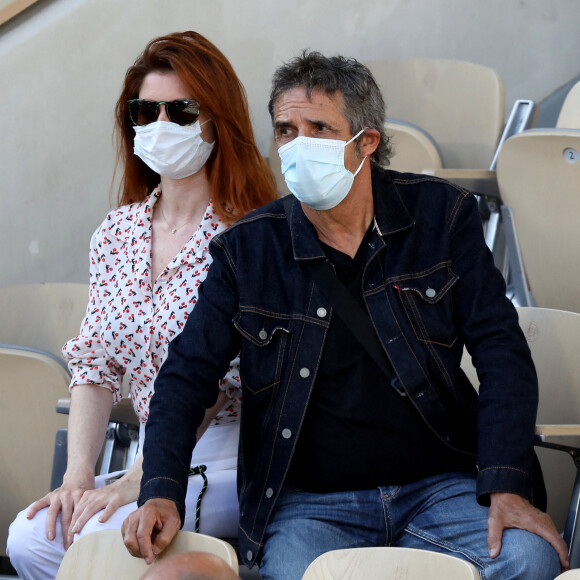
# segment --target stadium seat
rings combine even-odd
[[[580,129],[580,80],[569,91],[565,99],[559,114],[556,124],[556,128],[571,129]]]
[[[430,551],[408,548],[386,547],[346,549],[331,551],[321,555],[312,562],[303,576],[302,580],[357,580],[361,579],[370,580],[442,580],[478,580],[480,576],[475,566],[464,560],[453,556]]]
[[[548,495],[548,512],[559,530],[564,532],[564,537],[570,548],[571,567],[580,567],[580,542],[576,533],[576,522],[580,496],[580,358],[577,352],[577,345],[580,341],[580,313],[533,307],[518,307],[519,322],[529,345],[536,368],[539,385],[539,402],[536,431],[536,450],[541,463]],[[474,386],[478,386],[478,380],[469,356],[465,352],[461,366]],[[572,457],[572,461],[563,453],[555,453],[554,450],[564,451]]]
[[[66,553],[55,580],[101,580],[105,578],[113,578],[138,579],[149,567],[143,559],[131,556],[124,545],[121,530],[104,530],[88,534],[75,541]],[[157,558],[153,565],[170,555],[187,551],[198,551],[211,553],[223,559],[237,574],[238,570],[238,562],[236,554],[232,546],[223,540],[202,534],[184,531],[179,531],[173,541]]]
[[[8,527],[18,512],[48,492],[51,476],[54,436],[58,429],[66,427],[66,417],[56,414],[55,409],[58,399],[66,395],[70,378],[66,370],[48,353],[38,350],[0,347],[0,423],[2,427],[2,436],[0,440],[0,461],[2,465],[2,500],[0,504],[0,538],[1,554],[4,556]]]
[[[501,212],[507,243],[510,274],[508,279],[513,286],[515,296],[513,301],[518,305],[533,305],[576,312],[580,312],[580,293],[577,288],[580,277],[578,218],[580,214],[580,130],[566,129],[532,129],[513,136],[506,141],[499,153],[497,165],[497,176],[502,203]]]

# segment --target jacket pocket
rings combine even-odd
[[[459,278],[451,270],[447,264],[441,264],[429,270],[397,279],[392,285],[398,295],[409,322],[418,340],[451,348],[457,339],[453,317],[453,303],[451,289]]]
[[[256,394],[272,388],[279,383],[288,342],[291,335],[291,321],[267,313],[243,310],[234,319],[234,324],[242,336],[241,357],[240,368],[243,385]]]

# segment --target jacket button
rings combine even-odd
[[[432,288],[428,288],[425,293],[428,298],[432,298],[436,296],[437,292]]]
[[[265,494],[267,498],[271,498],[273,496],[273,492],[274,493],[272,488],[268,488],[265,493]]]
[[[252,560],[253,556],[253,552],[250,550],[248,550],[246,555],[247,559],[248,560]]]
[[[267,330],[263,329],[261,330],[260,330],[258,335],[261,340],[265,340],[268,336]]]
[[[320,306],[317,310],[317,316],[321,318],[322,318],[326,317],[327,313],[327,311],[325,308],[321,307]]]
[[[282,430],[282,437],[286,439],[288,439],[291,437],[292,433],[290,429],[286,428]]]
[[[300,369],[299,373],[302,378],[308,378],[310,374],[310,370],[308,368],[304,367]]]

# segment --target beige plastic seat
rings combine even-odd
[[[108,578],[122,578],[126,580],[138,580],[148,567],[144,560],[130,555],[124,545],[120,530],[103,530],[83,536],[73,543],[65,555],[56,577],[57,580],[102,580]],[[157,559],[153,566],[164,558],[173,554],[189,551],[198,551],[211,553],[221,558],[238,574],[238,562],[236,554],[232,546],[226,542],[217,538],[187,531],[180,531],[171,543]]]
[[[79,334],[80,325],[86,311],[88,299],[88,284],[66,283],[40,283],[0,287],[0,343],[12,343],[46,350],[60,357],[62,344]]]
[[[330,551],[316,558],[310,565],[303,576],[302,580],[385,580],[389,579],[398,580],[478,580],[480,576],[476,568],[466,561],[453,556],[418,549],[391,547],[370,547]]]
[[[462,61],[442,59],[371,60],[364,63],[369,67],[381,89],[387,106],[387,117],[402,120],[416,125],[428,133],[435,141],[440,149],[444,168],[461,169],[489,169],[504,125],[505,105],[505,93],[503,81],[498,73],[489,67]]]
[[[394,154],[390,161],[389,168],[397,171],[404,172],[420,173],[426,170],[436,170],[442,168],[442,158],[436,143],[425,131],[415,125],[394,119],[388,119],[384,124],[386,133],[391,137],[392,141]]]
[[[536,368],[539,384],[539,403],[537,419],[536,436],[540,445],[555,445],[570,453],[576,453],[570,449],[577,447],[580,454],[580,358],[577,353],[580,340],[580,314],[558,310],[533,307],[518,307],[519,322],[526,337]],[[536,450],[541,463],[548,495],[548,512],[560,531],[565,531],[565,540],[575,546],[578,541],[574,537],[575,520],[580,494],[580,476],[573,461],[563,453],[557,453],[552,449],[537,446]],[[469,356],[465,353],[461,366],[474,386],[479,384]],[[571,555],[571,561],[578,567],[580,563],[580,545]]]
[[[559,114],[556,125],[557,128],[574,129],[580,129],[580,80],[569,91],[565,99]]]
[[[580,213],[580,130],[534,129],[513,136],[506,141],[499,153],[497,167],[498,183],[503,204],[513,212],[513,221],[528,285],[537,306],[580,312],[580,293],[578,289],[580,278],[580,235],[578,226]],[[503,215],[506,227],[510,225]]]
[[[0,504],[0,552],[5,555],[5,550],[8,527],[18,512],[49,491],[53,456],[54,437],[57,430],[66,427],[66,418],[56,413],[55,409],[58,399],[66,395],[69,381],[68,373],[57,361],[46,353],[20,349],[0,347],[0,423],[2,431],[0,442],[1,485],[2,497]]]

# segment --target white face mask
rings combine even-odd
[[[281,169],[290,191],[302,202],[315,210],[327,210],[333,208],[342,202],[351,189],[355,177],[361,169],[366,157],[362,161],[354,174],[344,167],[344,155],[345,147],[365,131],[366,127],[347,142],[320,138],[298,137],[278,149],[281,160]]]
[[[186,126],[181,126],[175,123],[166,121],[158,121],[142,126],[135,126],[134,153],[138,156],[154,171],[162,176],[174,179],[180,179],[191,176],[200,170],[210,156],[214,143],[206,143],[201,136],[201,126],[199,122]]]

